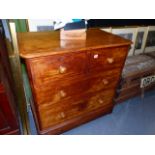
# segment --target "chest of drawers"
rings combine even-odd
[[[39,32],[19,33],[18,36],[20,55],[25,61],[33,95],[33,100],[32,107],[39,134],[58,134],[88,121],[96,118],[104,114],[112,111],[114,105],[113,103],[113,99],[115,95],[116,87],[118,83],[131,42],[117,36],[95,29],[87,30],[87,39],[82,41],[72,41],[74,40],[67,41],[59,39],[59,32]]]

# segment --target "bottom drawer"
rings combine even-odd
[[[58,124],[63,123],[68,120],[72,119],[78,116],[80,116],[86,113],[88,113],[98,108],[106,106],[110,104],[113,104],[112,101],[115,91],[113,90],[106,90],[89,96],[89,97],[84,99],[84,98],[80,97],[82,98],[77,101],[71,102],[71,101],[54,104],[54,105],[39,107],[38,112],[40,122],[39,120],[40,130],[46,129]]]

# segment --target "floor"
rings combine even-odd
[[[64,133],[61,135],[151,135],[155,134],[155,90],[151,90],[153,91],[146,92],[144,97],[143,99],[139,96],[122,103],[115,106],[112,113],[105,116],[99,118],[90,122],[75,128]],[[31,133],[35,135],[36,134],[37,134],[31,110],[29,113],[31,126]]]

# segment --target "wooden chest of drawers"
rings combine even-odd
[[[20,52],[20,56],[25,60],[32,90],[34,103],[32,103],[32,107],[39,134],[58,134],[90,120],[112,111],[114,105],[113,100],[118,82],[120,77],[131,42],[114,35],[95,29],[87,30],[87,39],[84,41],[72,41],[74,40],[67,41],[59,39],[59,32],[50,32],[18,33],[18,40]]]

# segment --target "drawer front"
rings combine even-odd
[[[65,81],[61,81],[57,83],[52,83],[47,85],[43,85],[38,88],[35,88],[35,95],[36,102],[38,105],[43,104],[53,104],[67,100],[73,101],[71,100],[74,99],[74,96],[79,95],[86,94],[102,90],[104,89],[115,88],[116,85],[119,79],[119,70],[113,70],[105,73],[100,74],[102,75],[98,75],[91,77],[90,77],[83,79],[79,79],[80,81],[71,82],[71,84],[67,84],[70,82]]]
[[[90,52],[89,56],[90,54],[90,70],[91,72],[95,72],[100,70],[104,71],[105,70],[116,68],[118,68],[122,66],[125,60],[125,56],[127,53],[127,47],[122,47],[118,48],[113,48],[101,49],[91,52]]]
[[[38,111],[40,121],[40,125],[41,129],[45,129],[66,121],[82,115],[91,111],[105,106],[113,104],[112,101],[112,99],[114,95],[114,90],[107,90],[109,91],[104,91],[92,96],[88,99],[81,99],[83,100],[67,103],[61,103],[50,106],[45,107],[40,107]]]
[[[87,53],[83,52],[79,53],[75,53],[58,55],[57,55],[39,58],[28,60],[28,65],[30,69],[32,77],[33,82],[36,86],[40,86],[40,85],[55,81],[56,80],[60,80],[60,81],[64,79],[72,76],[76,76],[80,74],[85,74],[87,70]]]

